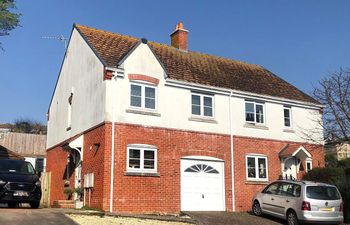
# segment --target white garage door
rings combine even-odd
[[[181,211],[225,211],[224,178],[224,162],[220,161],[213,161],[197,159],[181,159]]]

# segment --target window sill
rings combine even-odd
[[[199,117],[198,117],[192,116],[187,119],[190,121],[200,122],[211,123],[215,124],[219,123],[213,118]]]
[[[126,176],[135,176],[150,177],[160,177],[159,173],[155,172],[141,172],[127,171],[123,174]]]
[[[295,130],[294,130],[290,128],[285,128],[284,127],[283,132],[291,133],[295,133]]]
[[[246,180],[245,184],[252,185],[265,185],[269,184],[269,181],[265,180]]]
[[[67,131],[71,130],[71,127],[67,127],[66,130]]]
[[[127,114],[128,113],[132,113],[142,115],[146,115],[160,117],[161,115],[161,114],[156,112],[148,111],[141,109],[126,109]]]
[[[260,125],[255,123],[246,123],[245,122],[244,127],[248,128],[252,128],[265,130],[269,130],[269,129],[268,127],[264,125]]]

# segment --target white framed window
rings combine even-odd
[[[191,93],[191,111],[192,115],[196,116],[213,117],[214,117],[214,99],[212,95],[201,94],[197,93]]]
[[[291,108],[286,106],[285,105],[283,109],[284,117],[284,126],[288,128],[291,128],[292,127],[291,112]]]
[[[306,172],[310,172],[308,171],[312,170],[312,160],[310,159],[306,159]]]
[[[67,115],[67,129],[68,131],[71,127],[71,123],[72,111],[73,93],[72,91],[68,99]]]
[[[247,101],[245,103],[245,121],[249,123],[265,124],[264,114],[265,108],[264,110],[264,105],[265,104],[253,102]]]
[[[140,145],[129,145],[127,148],[127,171],[130,172],[149,172],[153,173],[157,172],[157,149],[153,147],[151,147]]]
[[[267,158],[266,156],[258,155],[246,155],[246,176],[247,180],[256,181],[268,181],[268,163]]]
[[[130,86],[130,106],[133,107],[144,109],[152,110],[156,110],[157,108],[157,87],[155,86],[145,84],[137,83],[131,83]]]

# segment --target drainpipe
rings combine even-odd
[[[230,136],[230,142],[231,160],[231,178],[232,184],[231,182],[232,188],[232,211],[235,211],[235,193],[234,195],[235,189],[234,171],[234,152],[233,137],[233,133],[232,116],[231,101],[232,95],[232,91],[230,91],[229,100],[229,112]]]
[[[112,105],[112,125],[111,144],[111,165],[110,184],[110,201],[109,212],[112,213],[113,211],[113,206],[114,178],[114,161],[115,154],[114,156],[115,148],[115,104],[115,97],[116,87],[117,77],[115,71],[113,71],[112,84],[112,95],[111,99]]]

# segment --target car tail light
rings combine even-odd
[[[311,211],[311,206],[309,202],[305,201],[302,202],[302,206],[301,210],[306,211]]]
[[[339,210],[341,212],[343,212],[344,208],[344,202],[341,202]]]

